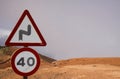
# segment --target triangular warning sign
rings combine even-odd
[[[6,39],[5,45],[10,46],[45,46],[46,44],[46,42],[43,37],[37,26],[34,21],[28,10],[25,10],[15,26],[13,30],[7,40]]]

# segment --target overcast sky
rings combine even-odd
[[[38,27],[42,33],[47,43],[46,47],[40,47],[35,48],[36,50],[45,55],[52,57],[56,59],[65,59],[79,57],[120,57],[120,0],[8,0],[0,0],[0,34],[7,35],[10,33],[16,24],[21,15],[25,9],[28,9]]]

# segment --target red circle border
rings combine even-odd
[[[30,48],[20,48],[22,49],[18,49],[17,52],[16,50],[12,57],[11,62],[12,70],[13,68],[14,72],[22,76],[29,76],[33,74],[37,71],[39,67],[41,62],[40,61],[40,57],[38,53],[34,50]],[[16,56],[22,52],[23,51],[29,51],[33,54],[34,54],[37,60],[37,62],[36,66],[31,72],[25,73],[21,72],[16,68],[15,64],[15,60]]]

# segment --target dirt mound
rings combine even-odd
[[[108,64],[113,65],[120,66],[120,61],[119,63],[120,59],[120,58],[114,58],[116,57],[112,58],[113,57],[109,58],[76,58],[65,60],[56,61],[52,63],[54,66],[59,66],[63,65],[61,66],[70,65],[78,65],[79,64],[83,65],[92,64]]]
[[[0,69],[4,69],[5,68],[10,67],[10,56],[5,55],[1,54],[0,55]]]

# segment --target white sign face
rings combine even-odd
[[[28,17],[29,16],[25,16],[25,17],[17,30],[12,38],[10,42],[19,43],[32,43],[30,42],[35,43],[41,43],[42,42],[36,31],[33,26],[31,22]]]
[[[29,51],[23,51],[17,55],[15,59],[15,65],[17,69],[18,70],[23,73],[27,73],[30,72],[35,69],[35,68],[37,64],[37,60],[34,54]]]

